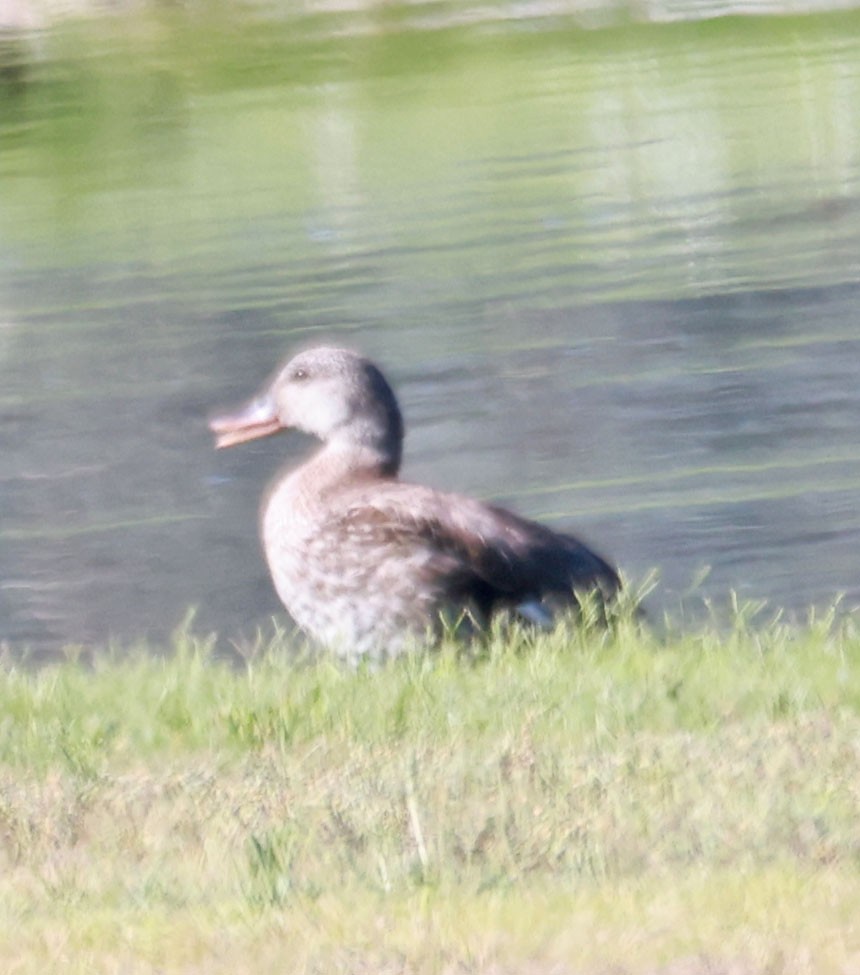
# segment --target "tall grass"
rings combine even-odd
[[[450,647],[379,668],[351,670],[310,654],[297,657],[282,633],[249,653],[242,668],[215,657],[213,641],[181,628],[168,656],[139,651],[70,654],[69,662],[35,671],[6,660],[0,682],[0,966],[4,971],[374,971],[615,971],[742,972],[849,971],[860,956],[860,635],[857,617],[832,611],[792,626],[752,605],[734,605],[729,626],[654,630],[627,614],[605,629],[568,621],[550,634],[500,631],[477,653]]]

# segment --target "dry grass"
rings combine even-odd
[[[371,671],[348,672],[325,661],[291,662],[276,645],[240,671],[212,658],[211,643],[180,632],[172,658],[110,654],[34,672],[7,663],[0,682],[0,967],[5,972],[433,972],[724,975],[860,971],[860,639],[855,619],[832,614],[799,627],[750,621],[749,607],[739,608],[728,632],[709,628],[659,639],[626,619],[607,632],[569,627],[537,640],[519,633],[498,638],[480,660],[464,661],[452,651]]]

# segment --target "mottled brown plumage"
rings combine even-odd
[[[524,609],[526,615],[549,620],[553,606],[576,603],[575,591],[598,590],[602,597],[611,597],[620,585],[615,569],[578,540],[477,500],[397,480],[404,431],[394,392],[375,365],[351,351],[319,347],[299,354],[279,372],[267,389],[239,413],[215,418],[211,424],[220,448],[293,427],[318,437],[324,444],[310,460],[275,483],[263,501],[262,541],[276,590],[296,623],[321,643],[349,659],[394,656],[409,647],[437,638],[444,627],[465,618],[482,627],[498,609]]]

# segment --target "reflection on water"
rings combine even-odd
[[[320,39],[314,23],[202,25],[169,15],[140,23],[137,34],[99,23],[47,35],[25,85],[3,90],[0,119],[0,638],[50,651],[66,643],[163,637],[194,603],[200,625],[237,640],[278,610],[256,542],[256,505],[265,480],[311,445],[283,437],[216,456],[205,428],[208,411],[246,395],[296,346],[323,339],[356,345],[380,360],[400,391],[408,426],[406,476],[487,497],[585,535],[635,577],[655,565],[664,577],[658,600],[673,608],[702,565],[713,567],[702,593],[722,599],[731,589],[798,610],[842,591],[857,599],[860,466],[860,340],[856,322],[860,228],[860,17],[852,16],[583,31],[559,21],[532,32],[511,27]]]

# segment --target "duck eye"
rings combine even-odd
[[[296,381],[302,381],[308,379],[308,372],[302,368],[297,368],[292,374],[291,378]]]

